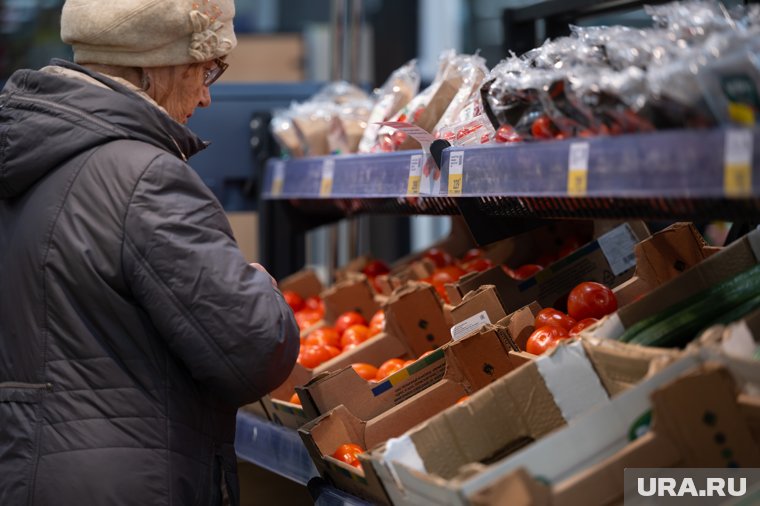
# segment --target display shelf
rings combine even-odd
[[[237,413],[235,448],[238,457],[307,487],[316,504],[322,506],[364,506],[369,504],[362,500],[333,487],[321,479],[302,441],[296,431],[273,424],[257,416],[241,410]]]
[[[235,449],[239,458],[257,465],[300,484],[305,485],[313,478],[319,475],[302,441],[295,431],[276,425],[244,411],[238,411],[235,444]]]
[[[448,148],[443,153],[440,188],[434,196],[411,193],[410,173],[422,157],[421,152],[341,156],[269,162],[264,186],[266,199],[287,199],[316,213],[329,212],[347,215],[365,212],[394,212],[404,214],[455,214],[460,212],[460,199],[471,199],[478,213],[497,216],[551,218],[667,218],[757,220],[760,216],[760,165],[757,161],[760,147],[760,129],[720,129],[708,130],[678,130],[610,137],[504,145]]]

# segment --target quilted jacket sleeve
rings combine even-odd
[[[128,285],[139,304],[144,308],[172,351],[187,367],[195,379],[230,403],[238,406],[256,400],[281,384],[293,368],[299,349],[298,330],[291,311],[278,290],[272,286],[269,276],[251,267],[244,258],[233,238],[229,224],[221,206],[191,168],[173,157],[161,155],[155,159],[143,174],[134,191],[125,220],[125,235],[123,239],[123,266]]]

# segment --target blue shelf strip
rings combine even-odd
[[[720,198],[737,196],[726,193],[726,164],[724,149],[728,131],[723,128],[710,130],[677,130],[619,136],[519,144],[450,148],[444,151],[442,166],[441,195],[447,195],[449,190],[448,180],[452,153],[463,153],[461,197],[563,197],[572,196],[626,198],[654,197],[671,198]],[[393,198],[407,196],[411,157],[421,151],[411,151],[399,153],[341,156],[269,162],[264,185],[264,198],[272,199],[281,198]],[[580,194],[569,192],[568,170],[571,145],[588,143],[587,173],[585,189]],[[760,129],[748,130],[751,141],[751,164],[745,174],[751,180],[740,197],[760,197]],[[329,158],[334,164],[332,189],[329,193],[320,195],[324,164]],[[280,164],[279,174],[285,176],[279,192],[272,193],[276,164]]]
[[[250,462],[298,483],[305,485],[313,478],[319,475],[302,441],[296,431],[275,425],[258,417],[240,410],[237,415],[237,424],[235,444],[236,453],[240,459]]]

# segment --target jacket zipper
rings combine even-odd
[[[87,115],[76,109],[59,103],[49,101],[42,99],[25,96],[21,96],[14,94],[9,98],[8,103],[12,103],[14,101],[39,105],[44,105],[52,109],[69,113],[78,117],[96,124],[101,127],[115,133],[126,136],[126,133],[112,124],[104,121],[92,115]]]
[[[44,390],[52,391],[53,387],[52,383],[33,383],[11,382],[0,382],[0,389],[7,388],[17,389]]]

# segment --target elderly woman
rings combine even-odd
[[[183,125],[197,107],[210,105],[209,87],[227,67],[223,60],[236,44],[232,26],[233,0],[127,0],[123,1],[67,0],[62,11],[62,39],[73,46],[75,63],[56,61],[39,71],[16,71],[0,95],[0,505],[182,505],[237,504],[236,458],[233,448],[236,407],[254,401],[284,381],[297,358],[299,339],[292,313],[263,267],[248,265],[238,248],[222,208],[185,161],[206,145]]]

